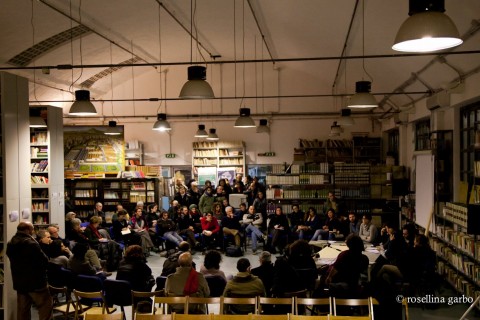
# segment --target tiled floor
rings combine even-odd
[[[409,309],[410,319],[415,320],[436,320],[459,319],[468,307],[468,305],[462,304],[455,304],[449,305],[446,303],[441,305],[436,309],[431,310],[427,309],[422,309],[420,305],[409,304]],[[165,258],[158,254],[154,253],[148,258],[148,265],[150,266],[155,277],[160,275]],[[225,272],[227,276],[233,276],[236,272],[236,263],[239,258],[227,257],[223,255],[223,260],[221,264],[221,269]],[[247,253],[244,257],[249,258],[252,268],[259,265],[258,255],[253,255],[248,248]],[[440,294],[446,298],[450,297],[457,296],[459,295],[450,289],[451,288],[446,287]],[[193,257],[198,269],[203,262],[204,256],[200,253],[196,253]],[[131,319],[131,308],[127,307],[126,310],[127,319]],[[471,314],[466,318],[470,319],[480,319],[477,311],[477,315]],[[210,306],[210,312],[218,312],[218,306]],[[32,319],[37,319],[37,314],[34,313]],[[115,278],[115,272],[110,278]],[[275,260],[273,256],[271,260]]]

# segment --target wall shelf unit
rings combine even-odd
[[[245,165],[246,160],[245,159],[245,143],[242,141],[220,141],[216,142],[212,141],[199,141],[193,143],[192,162],[192,171],[194,176],[198,176],[198,169],[203,167],[208,168],[215,168],[220,171],[223,168],[230,167],[235,168],[235,172],[245,174],[246,170]]]
[[[77,216],[84,221],[94,209],[95,203],[100,202],[103,204],[103,211],[108,212],[116,212],[116,204],[122,204],[127,211],[131,213],[135,207],[138,201],[143,201],[146,206],[152,203],[158,203],[158,179],[154,178],[131,178],[111,179],[108,178],[104,179],[65,179],[65,191],[69,196],[73,206],[76,208]]]

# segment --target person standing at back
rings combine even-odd
[[[47,277],[48,257],[44,254],[37,241],[33,238],[34,228],[31,222],[20,222],[17,227],[17,232],[7,245],[7,255],[10,260],[13,284],[13,288],[17,291],[17,320],[31,320],[31,304],[35,304],[38,310],[38,320],[48,320],[51,316],[53,306],[53,302],[47,286]]]

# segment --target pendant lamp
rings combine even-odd
[[[119,135],[121,134],[120,130],[117,126],[117,122],[115,121],[109,121],[108,126],[104,134],[107,135]]]
[[[153,127],[152,130],[160,131],[163,132],[171,130],[171,127],[168,121],[167,122],[167,117],[165,113],[158,113],[157,117],[157,121],[155,122]]]
[[[31,108],[29,114],[30,112],[29,123],[29,127],[32,128],[46,128],[47,126],[46,122],[45,121],[41,116],[40,110],[37,108]]]
[[[270,132],[270,128],[268,127],[268,123],[267,119],[260,119],[259,123],[259,127],[258,125],[256,133],[268,133]]]
[[[205,139],[212,141],[218,141],[219,139],[218,135],[216,133],[216,129],[214,128],[210,128],[209,131],[208,137]]]
[[[199,124],[198,127],[198,129],[195,135],[195,137],[200,138],[207,138],[208,136],[208,134],[206,130],[205,129],[205,125],[201,124]]]
[[[351,126],[355,124],[355,122],[353,118],[351,116],[351,109],[346,108],[342,108],[344,109],[341,109],[341,116],[339,120],[336,122],[341,126]]]
[[[235,122],[235,123],[234,127],[241,128],[251,128],[256,127],[254,120],[250,117],[250,108],[240,108],[240,115]]]
[[[76,91],[75,92],[75,98],[76,100],[72,105],[69,111],[70,116],[71,115],[78,115],[80,116],[95,115],[98,113],[97,112],[94,105],[91,103],[90,98],[90,92],[87,90],[78,90]]]
[[[350,99],[348,106],[350,108],[357,108],[361,109],[378,107],[378,104],[374,96],[370,93],[371,83],[370,81],[357,81],[356,84],[356,92]]]
[[[210,85],[206,80],[206,68],[202,66],[189,66],[188,69],[188,80],[183,86],[180,93],[179,97],[183,99],[211,99],[215,97],[212,89]]]

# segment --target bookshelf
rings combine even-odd
[[[49,224],[56,223],[62,224],[64,218],[63,189],[63,128],[62,109],[51,106],[31,106],[30,109],[36,109],[37,113],[40,114],[47,124],[47,128],[30,128],[30,171],[31,193],[31,203],[32,221],[36,228],[46,228]]]
[[[480,294],[480,243],[478,235],[468,234],[469,224],[469,211],[473,207],[460,203],[446,202],[441,211],[436,214],[436,223],[434,236],[429,240],[433,250],[437,253],[438,259],[437,271],[441,275],[459,292],[471,297],[478,297]]]
[[[143,143],[139,143],[138,141],[131,141],[126,144],[125,157],[125,166],[143,166],[144,164],[144,147]]]
[[[152,203],[158,203],[158,179],[154,178],[128,178],[112,179],[107,178],[103,179],[65,179],[65,191],[69,196],[76,210],[77,216],[83,220],[87,219],[90,212],[94,209],[95,203],[100,202],[104,205],[103,210],[106,212],[116,212],[116,204],[122,204],[128,212],[132,212],[138,201],[143,201],[145,206]]]
[[[193,143],[192,162],[192,171],[196,177],[198,174],[198,169],[204,167],[214,168],[218,170],[229,167],[235,168],[235,172],[245,174],[246,170],[245,165],[245,143],[242,141],[198,141]]]

